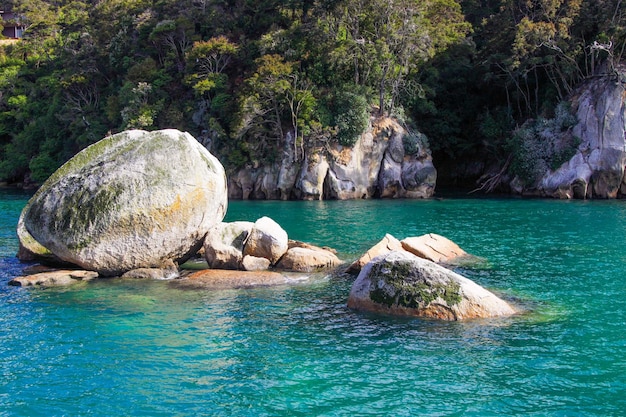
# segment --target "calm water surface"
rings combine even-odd
[[[171,416],[421,416],[622,416],[626,410],[626,201],[573,202],[534,200],[447,198],[423,201],[231,202],[226,220],[252,220],[268,214],[286,229],[291,238],[335,247],[343,259],[352,260],[389,232],[399,238],[433,232],[450,237],[466,250],[487,260],[478,269],[458,271],[513,302],[526,312],[513,318],[452,323],[368,315],[346,309],[346,300],[353,278],[346,276],[317,276],[297,285],[265,289],[191,292],[170,288],[168,282],[105,280],[62,289],[23,289],[5,285],[23,267],[13,258],[17,248],[15,224],[28,195],[0,190],[0,416],[107,416],[130,415]]]

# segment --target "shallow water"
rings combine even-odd
[[[356,313],[345,306],[353,277],[320,275],[293,286],[225,291],[185,291],[171,288],[168,282],[104,280],[61,289],[24,289],[5,285],[23,267],[13,258],[17,248],[14,225],[28,195],[0,190],[0,416],[111,415],[335,416],[428,415],[619,416],[626,412],[626,203],[621,201],[558,201],[507,199],[448,198],[419,201],[230,202],[227,221],[252,220],[267,214],[283,226],[292,238],[336,248],[341,259],[352,260],[388,233],[400,238],[431,232],[444,234],[469,252],[487,259],[478,269],[458,271],[513,302],[526,313],[511,318],[450,323]]]

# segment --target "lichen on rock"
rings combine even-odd
[[[348,300],[348,307],[354,309],[396,315],[403,315],[450,320],[506,316],[515,314],[515,310],[506,302],[470,280],[431,261],[420,258],[406,251],[393,251],[386,254],[376,257],[363,268],[353,285]]]
[[[199,249],[208,230],[223,219],[227,205],[226,177],[221,163],[190,135],[176,130],[167,130],[151,132],[131,130],[108,137],[81,151],[55,172],[32,197],[23,212],[25,228],[34,239],[61,259],[107,276],[120,274],[133,269],[158,267],[166,261],[182,261]]]

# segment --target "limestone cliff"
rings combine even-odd
[[[272,164],[243,168],[231,174],[228,181],[229,199],[299,199],[303,200],[385,198],[430,198],[434,192],[437,174],[427,145],[420,135],[410,134],[394,120],[382,117],[371,120],[370,127],[351,148],[334,143],[304,148],[303,157],[298,158],[293,143],[293,138],[289,136],[285,140],[282,158]]]

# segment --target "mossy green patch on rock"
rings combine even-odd
[[[360,310],[399,315],[405,315],[446,320],[459,320],[483,317],[497,317],[515,314],[515,310],[507,303],[472,281],[431,261],[420,258],[406,251],[396,250],[376,257],[364,266],[353,284],[348,300],[348,307]]]
[[[80,152],[50,177],[30,200],[24,212],[24,225],[32,237],[62,259],[99,272],[103,275],[115,275],[132,269],[157,267],[162,261],[186,259],[189,253],[199,248],[207,231],[224,217],[227,200],[224,172],[219,162],[189,134],[173,130],[150,132],[134,130],[110,136]]]
[[[370,289],[370,298],[375,302],[388,306],[398,306],[410,308],[424,308],[437,299],[443,299],[449,307],[461,302],[460,285],[452,280],[445,282],[433,282],[428,280],[409,262],[394,262],[384,261],[373,266],[371,273],[373,279]]]

